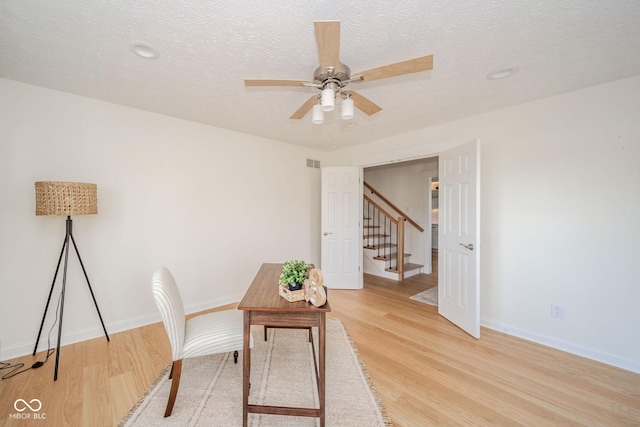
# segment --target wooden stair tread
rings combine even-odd
[[[423,266],[422,264],[410,263],[408,263],[404,265],[404,270],[406,271],[415,269],[420,268],[424,267]]]
[[[363,239],[373,238],[390,237],[388,234],[384,234],[376,233],[375,234],[371,234],[363,236]]]
[[[423,265],[419,264],[410,263],[406,263],[405,265],[404,263],[404,272],[405,272],[423,267]],[[398,273],[398,270],[388,268],[384,270],[386,271],[396,273]]]
[[[373,257],[373,259],[387,261],[389,260],[393,260],[397,259],[397,253],[393,253],[383,256],[377,256]],[[404,255],[405,257],[409,257],[412,255],[409,253],[405,253]]]
[[[397,244],[385,243],[386,244],[374,245],[365,245],[363,246],[365,249],[369,249],[388,248],[397,247]]]

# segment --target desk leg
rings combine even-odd
[[[320,420],[320,427],[325,427],[325,373],[326,337],[326,316],[324,312],[319,313],[320,318],[319,327],[319,367],[319,377],[318,386],[319,398]]]
[[[243,351],[243,427],[247,427],[248,423],[248,403],[250,384],[251,357],[250,340],[251,312],[245,309],[244,313]]]

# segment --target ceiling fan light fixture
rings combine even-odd
[[[349,120],[353,118],[354,116],[354,100],[349,97],[345,98],[347,99],[342,100],[341,105],[341,118],[344,120]]]
[[[352,76],[350,68],[340,61],[340,21],[314,21],[315,36],[319,61],[319,65],[313,73],[313,77],[310,81],[302,80],[245,79],[245,87],[264,86],[289,86],[313,88],[320,92],[310,97],[298,108],[290,118],[295,120],[302,119],[313,109],[312,122],[318,124],[323,123],[323,114],[334,110],[338,101],[341,105],[341,118],[346,121],[352,119],[356,108],[370,117],[383,109],[367,98],[355,91],[344,89],[351,83],[372,81],[432,70],[433,66],[433,55],[428,55],[385,65],[360,72]]]
[[[322,110],[326,112],[333,111],[335,107],[335,92],[333,88],[328,86],[322,90],[321,99],[321,105]]]
[[[324,114],[323,110],[322,105],[318,104],[313,105],[312,114],[312,123],[315,124],[323,124],[324,118]]]

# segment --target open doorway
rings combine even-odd
[[[420,162],[437,156],[438,172],[431,177],[438,177],[440,196],[438,218],[438,279],[436,283],[438,295],[438,313],[474,337],[480,338],[480,144],[480,140],[476,139],[463,143],[453,141],[437,145],[429,145],[408,150],[402,153],[390,153],[357,160],[353,162],[371,173],[388,168],[393,168],[400,164],[407,167],[403,173],[417,172],[410,168]],[[421,204],[424,216],[424,203],[426,191],[418,193],[413,192],[408,196],[403,191],[415,190],[418,183],[428,177],[429,172],[418,169],[421,174],[415,179],[401,179],[402,183],[398,184],[396,176],[392,174],[386,179],[379,179],[379,185],[386,186],[392,183],[406,202],[406,212],[413,212],[413,208]],[[429,261],[424,238],[420,238],[420,244],[413,243],[423,261]],[[397,273],[402,277],[401,268]],[[431,232],[429,224],[428,236]]]
[[[424,286],[434,286],[437,282],[437,247],[438,201],[433,199],[432,185],[437,182],[439,165],[437,156],[423,158],[400,162],[396,162],[364,168],[364,181],[400,209],[402,213],[418,224],[420,229],[407,225],[405,239],[405,252],[411,255],[404,260],[413,265],[417,264],[421,266],[416,279],[420,279],[420,275],[428,275],[428,278],[422,277],[426,282]],[[413,274],[404,277],[414,278]],[[365,264],[365,272],[368,272]]]

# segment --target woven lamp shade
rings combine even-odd
[[[49,215],[62,215],[66,216],[94,214],[98,214],[97,203],[97,185],[89,183],[45,181],[47,182],[35,182],[36,202],[36,216]]]

